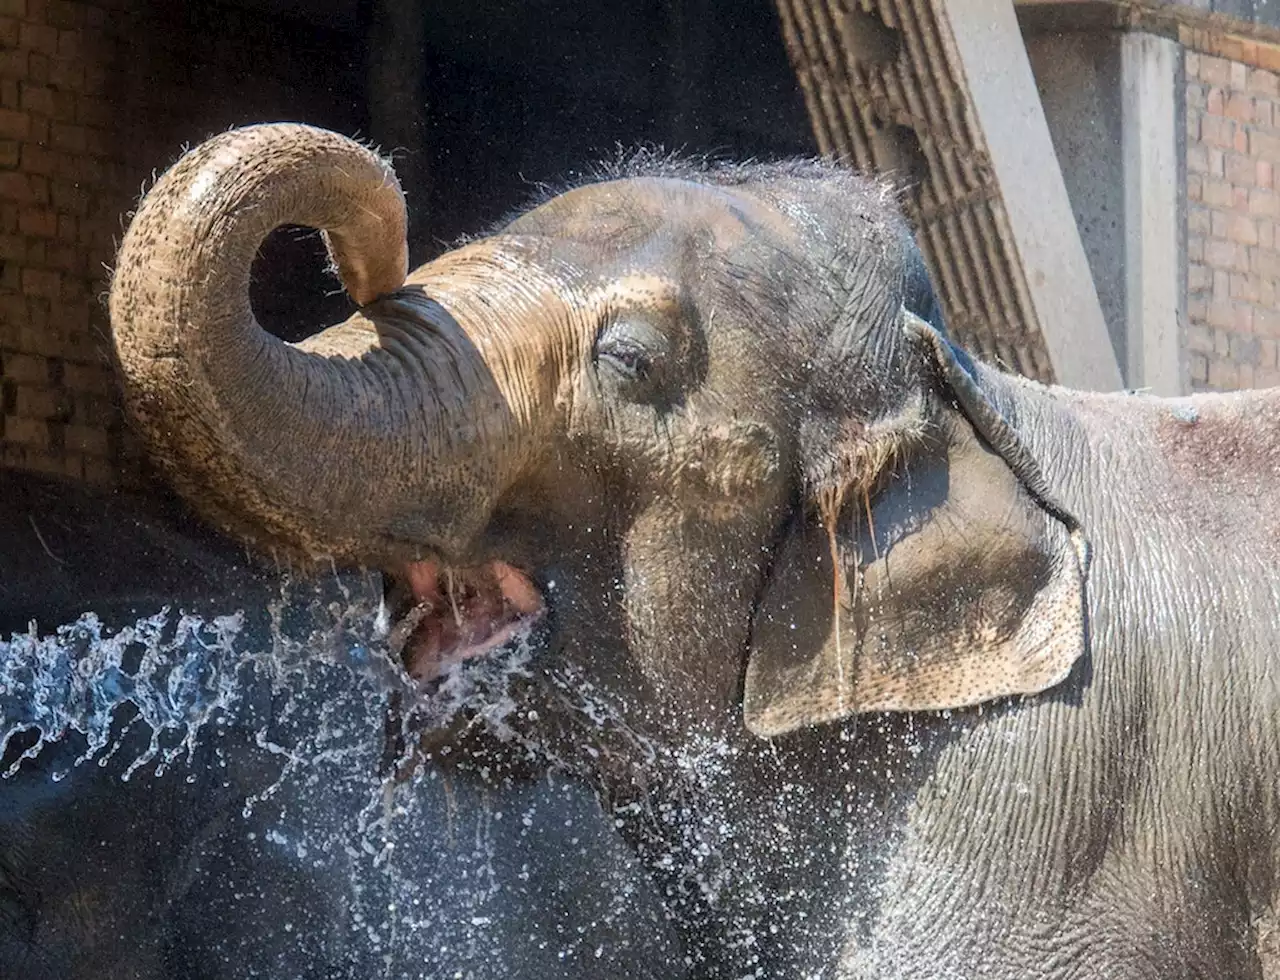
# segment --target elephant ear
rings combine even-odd
[[[1076,520],[1052,496],[1035,459],[974,380],[966,358],[926,323],[904,312],[906,331],[929,361],[942,390],[937,417],[902,418],[863,439],[859,458],[876,461],[878,480],[827,488],[794,522],[780,548],[755,621],[745,679],[744,712],[748,730],[768,738],[862,712],[956,709],[1007,696],[1037,694],[1062,682],[1087,649],[1085,586],[1089,559],[1088,544]]]

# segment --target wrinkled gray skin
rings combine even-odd
[[[1273,921],[1278,769],[1276,637],[1280,396],[1269,392],[1170,401],[1046,388],[976,365],[903,308],[916,257],[886,189],[817,164],[698,170],[653,161],[558,196],[481,239],[404,277],[401,199],[383,162],[334,135],[284,125],[229,133],[188,154],[147,196],[123,243],[110,305],[129,408],[173,482],[211,519],[277,555],[373,564],[399,582],[424,560],[461,570],[499,559],[529,573],[549,605],[515,724],[522,740],[591,781],[667,894],[701,976],[1172,978],[1259,976]],[[294,348],[258,329],[246,302],[248,266],[260,237],[282,221],[327,228],[336,265],[362,313]]]

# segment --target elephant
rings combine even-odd
[[[658,885],[694,977],[1097,978],[1123,980],[1274,976],[1277,831],[1280,394],[1270,391],[1173,397],[1073,391],[1008,375],[974,358],[918,314],[933,307],[893,185],[822,161],[699,164],[645,152],[543,196],[496,228],[409,272],[403,195],[388,162],[356,141],[297,123],[233,129],[187,152],[146,193],[122,241],[108,301],[126,409],[166,478],[209,522],[299,569],[334,564],[382,571],[386,648],[413,680],[423,766],[472,752],[460,731],[490,733],[486,753],[536,756],[595,789],[606,816]],[[260,329],[247,296],[251,262],[262,238],[282,223],[318,228],[358,313],[291,346]]]
[[[104,976],[150,980],[242,980],[263,976],[363,979],[375,975],[499,977],[671,977],[670,961],[681,957],[676,933],[664,922],[661,903],[586,788],[540,773],[499,783],[464,769],[404,787],[414,798],[398,819],[393,839],[406,852],[396,865],[403,883],[387,882],[387,869],[347,856],[370,793],[380,792],[380,774],[372,768],[345,781],[314,763],[290,773],[280,755],[318,717],[355,732],[353,739],[330,738],[323,747],[378,757],[383,741],[353,698],[336,705],[325,691],[352,683],[340,668],[322,685],[299,685],[286,676],[242,672],[234,711],[200,730],[192,752],[161,773],[151,764],[124,778],[153,735],[121,697],[113,733],[120,746],[78,763],[86,738],[69,731],[23,761],[32,736],[17,732],[0,751],[0,976],[39,980],[87,980]],[[40,637],[92,610],[106,638],[169,606],[206,618],[243,611],[242,649],[272,649],[269,607],[282,601],[279,575],[248,559],[241,547],[203,527],[181,503],[151,493],[94,491],[63,480],[5,471],[0,478],[0,736],[15,722],[13,676],[21,674],[30,648],[4,643],[12,634],[27,635],[33,619]],[[370,900],[413,903],[413,922],[400,925],[390,952],[360,926]],[[351,576],[293,596],[291,606],[344,601],[343,591],[376,607],[380,592]],[[95,668],[92,649],[69,639],[67,660],[47,670],[46,707],[67,677],[56,670]],[[489,874],[509,883],[495,892]]]

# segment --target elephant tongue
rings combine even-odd
[[[440,676],[448,667],[496,648],[532,625],[545,609],[541,595],[528,577],[505,562],[495,561],[482,566],[457,570],[426,560],[403,567],[398,576],[412,596],[413,606],[392,633],[392,648],[402,647],[401,657],[411,677],[425,682]]]

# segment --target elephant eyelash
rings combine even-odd
[[[641,348],[635,347],[619,347],[600,351],[600,356],[610,361],[618,371],[630,379],[637,381],[644,381],[649,378],[652,368],[652,360],[649,354]]]

